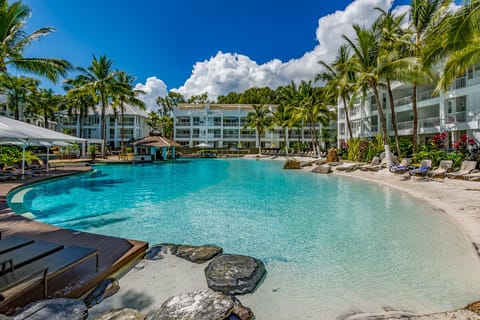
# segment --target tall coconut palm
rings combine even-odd
[[[63,100],[60,105],[60,110],[66,110],[69,115],[75,114],[77,116],[79,128],[78,136],[84,138],[83,129],[85,119],[90,109],[95,109],[95,100],[94,96],[91,91],[92,90],[81,89],[84,84],[81,79],[75,78],[71,78],[69,79],[65,79],[63,87],[66,92]]]
[[[291,110],[293,110],[288,107],[288,102],[284,101],[281,101],[273,112],[273,119],[272,126],[280,126],[284,133],[284,145],[285,157],[288,153],[288,148],[289,148],[287,136],[288,134],[288,128],[290,123],[291,117]]]
[[[127,74],[123,71],[117,71],[115,79],[117,92],[113,93],[113,106],[115,110],[120,108],[121,118],[121,146],[122,154],[124,151],[124,123],[125,103],[131,105],[136,106],[145,111],[146,107],[144,101],[140,100],[137,96],[145,93],[143,90],[134,89],[134,85],[135,77]]]
[[[98,58],[94,55],[90,66],[86,68],[81,67],[77,68],[80,73],[77,77],[78,81],[84,83],[81,87],[74,90],[86,90],[91,92],[95,95],[97,102],[101,102],[101,137],[103,140],[103,144],[106,145],[106,125],[105,112],[112,98],[111,92],[120,92],[122,85],[115,81],[116,73],[112,70],[113,61],[104,55],[102,55]]]
[[[50,27],[44,27],[27,34],[24,29],[27,20],[31,15],[30,9],[19,1],[11,4],[6,0],[0,0],[0,73],[7,73],[9,67],[19,70],[44,76],[56,83],[60,76],[65,76],[66,72],[71,69],[71,64],[65,60],[49,58],[38,58],[32,57],[28,58],[24,56],[24,51],[32,42],[41,38],[51,33],[55,30]]]
[[[360,87],[372,90],[374,94],[377,109],[380,120],[382,135],[385,151],[388,166],[392,165],[389,143],[389,138],[387,130],[386,121],[382,101],[379,94],[379,87],[381,83],[382,77],[383,62],[380,55],[380,38],[377,32],[372,29],[367,29],[355,24],[353,26],[356,38],[352,40],[348,37],[344,35],[343,37],[352,49],[354,53],[352,60],[351,66],[357,74],[357,81]]]
[[[28,98],[32,93],[36,91],[40,82],[31,78],[25,77],[19,77],[11,76],[7,74],[0,74],[0,93],[3,93],[6,97],[6,107],[10,110],[14,112],[14,118],[19,120],[21,108],[26,106],[29,100]]]
[[[436,27],[434,31],[428,34],[426,41],[428,45],[425,51],[425,59],[427,63],[443,63],[443,70],[442,75],[437,87],[436,91],[447,90],[450,83],[457,77],[466,72],[468,68],[480,62],[480,0],[465,1],[465,3],[460,9],[453,13],[447,13]],[[443,36],[438,37],[439,33]]]
[[[373,25],[373,29],[379,33],[380,39],[380,59],[385,63],[382,63],[383,68],[381,71],[382,79],[385,83],[388,95],[391,113],[391,120],[394,133],[397,155],[401,155],[395,108],[391,82],[397,80],[402,80],[406,77],[404,70],[408,70],[408,48],[410,40],[410,36],[409,32],[401,27],[402,22],[405,18],[405,14],[399,15],[395,15],[390,11],[386,11],[378,7],[374,8],[381,13]]]
[[[417,60],[416,67],[411,68],[412,98],[413,124],[413,152],[416,153],[418,148],[418,121],[417,98],[417,93],[418,85],[427,80],[430,80],[428,66],[424,61],[424,50],[429,45],[426,39],[429,39],[436,26],[441,20],[441,16],[445,11],[452,0],[412,0],[410,8],[410,25],[409,27],[412,32],[412,36],[411,56]]]
[[[249,112],[247,115],[245,123],[244,128],[252,128],[256,130],[257,138],[258,154],[261,154],[261,138],[265,133],[266,130],[269,126],[272,120],[271,116],[269,116],[269,110],[263,105],[253,105],[253,111]]]
[[[317,132],[315,128],[317,124],[327,125],[333,117],[333,113],[329,111],[326,103],[327,99],[322,95],[324,92],[323,88],[314,88],[312,85],[312,81],[302,81],[298,88],[299,96],[298,104],[294,109],[292,117],[297,119],[308,125],[311,137],[311,141],[315,155],[320,155],[318,136]]]
[[[315,77],[315,81],[321,80],[325,82],[325,86],[327,94],[330,94],[336,98],[342,100],[344,107],[344,112],[349,134],[349,138],[353,140],[353,134],[349,117],[350,100],[355,91],[355,87],[356,75],[349,67],[350,60],[351,56],[349,52],[349,47],[346,45],[341,45],[336,57],[332,64],[329,64],[324,61],[319,61],[319,63],[323,68],[322,72],[317,74]]]

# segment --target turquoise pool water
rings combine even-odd
[[[353,311],[378,311],[385,307],[420,312],[439,311],[463,306],[466,302],[478,299],[480,291],[479,262],[466,238],[449,218],[421,202],[389,188],[335,176],[281,170],[282,162],[271,161],[203,159],[160,164],[96,166],[94,173],[41,184],[23,189],[9,197],[9,202],[14,209],[44,222],[63,227],[148,241],[152,244],[159,243],[218,244],[228,253],[246,254],[260,258],[267,264],[268,276],[255,295],[241,297],[242,301],[254,310],[258,319],[291,319],[294,314],[303,318],[328,319]]]

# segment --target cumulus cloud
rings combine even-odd
[[[197,95],[207,91],[210,98],[214,99],[219,95],[225,95],[232,91],[241,92],[253,86],[262,87],[267,86],[273,88],[290,83],[291,81],[312,80],[320,70],[319,59],[329,62],[333,60],[337,53],[339,45],[343,40],[342,35],[353,36],[352,23],[363,25],[371,25],[379,14],[373,7],[379,7],[386,10],[391,8],[393,0],[355,0],[343,10],[339,10],[332,14],[319,18],[316,34],[318,45],[310,51],[305,53],[302,57],[285,62],[275,59],[264,64],[258,64],[247,56],[235,53],[227,53],[219,52],[209,59],[195,64],[190,78],[177,90],[185,96]]]
[[[144,91],[145,93],[138,96],[138,97],[145,102],[148,113],[153,110],[157,110],[158,107],[156,103],[156,99],[160,96],[165,97],[167,94],[167,87],[165,83],[161,80],[155,77],[150,77],[146,79],[145,84],[140,83],[136,84],[135,89]]]

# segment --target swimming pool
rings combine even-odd
[[[95,166],[95,173],[40,184],[25,188],[9,196],[8,201],[17,212],[25,213],[40,221],[68,228],[160,243],[216,244],[222,246],[226,252],[251,255],[262,259],[266,264],[268,275],[255,294],[240,297],[242,302],[253,309],[258,319],[285,319],[298,318],[333,319],[339,315],[353,311],[378,311],[385,307],[420,312],[431,312],[461,307],[468,301],[478,299],[480,284],[478,272],[479,262],[466,238],[447,216],[433,210],[427,205],[392,189],[338,176],[318,175],[306,172],[281,170],[282,162],[272,161],[198,159],[160,164]]]

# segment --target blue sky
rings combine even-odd
[[[351,22],[367,23],[375,18],[373,7],[394,8],[410,1],[374,0],[338,1],[305,0],[289,1],[277,0],[205,1],[167,0],[162,1],[152,0],[84,0],[80,1],[58,0],[23,0],[32,9],[32,17],[28,20],[27,29],[31,30],[46,26],[53,26],[57,31],[29,47],[26,55],[64,58],[77,66],[88,67],[93,55],[105,54],[114,60],[114,66],[136,76],[140,86],[157,94],[172,89],[177,89],[186,95],[197,94],[207,91],[213,97],[233,91],[244,91],[248,86],[278,85],[311,77],[319,59],[327,60],[334,56],[344,30],[350,29]],[[44,85],[52,87],[45,79]]]

